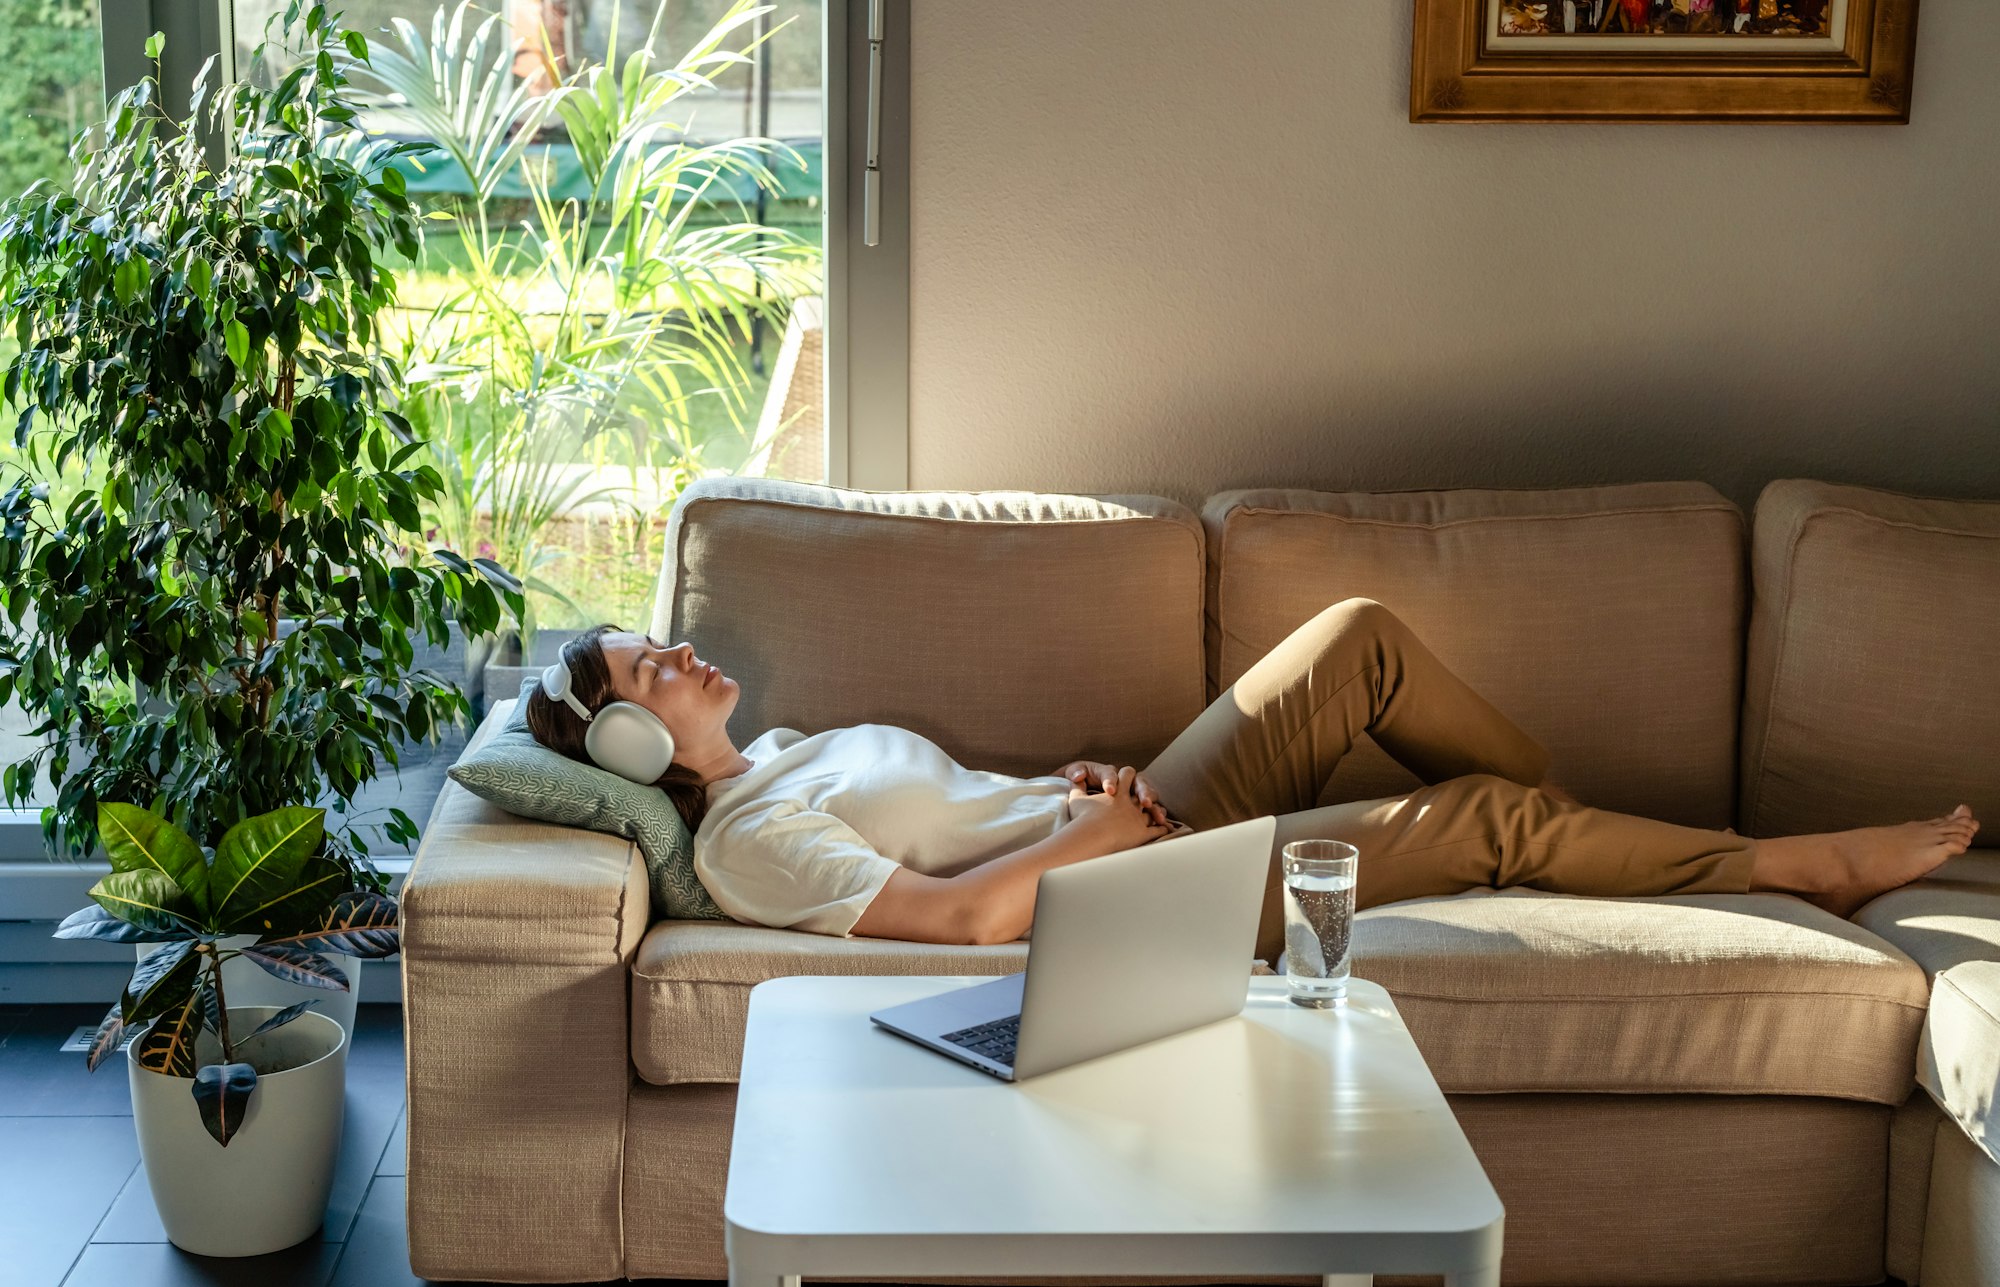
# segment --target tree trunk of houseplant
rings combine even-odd
[[[348,1044],[346,1031],[328,1017],[308,1012],[281,1028],[237,1042],[236,1055],[259,1073],[240,1130],[225,1149],[205,1128],[190,1079],[147,1070],[137,1063],[137,1040],[126,1051],[134,1115],[141,1156],[159,1215],[171,1241],[184,1250],[203,1256],[232,1257],[260,1255],[290,1247],[311,1237],[322,1223],[338,1155],[344,1109],[344,1075]],[[227,1019],[233,1032],[248,1033],[277,1012],[273,1007],[229,1006]],[[220,1062],[221,1047],[211,1032],[196,1047],[202,1063]]]

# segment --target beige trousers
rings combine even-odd
[[[1278,815],[1277,846],[1307,837],[1345,840],[1361,850],[1356,901],[1360,907],[1479,888],[1516,886],[1578,895],[1631,896],[1747,891],[1756,843],[1749,839],[1560,802],[1536,789],[1548,768],[1548,752],[1443,665],[1391,611],[1371,600],[1352,599],[1333,605],[1292,633],[1215,700],[1146,769],[1172,816],[1200,830],[1268,814]],[[1403,796],[1316,808],[1315,803],[1337,763],[1363,732],[1429,786]],[[1274,852],[1257,948],[1269,960],[1283,947],[1281,881]]]

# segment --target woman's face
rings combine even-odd
[[[696,657],[690,644],[662,645],[645,635],[619,632],[603,635],[601,645],[616,699],[644,706],[660,718],[680,747],[703,744],[722,734],[725,725],[741,694],[738,682]]]

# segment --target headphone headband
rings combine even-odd
[[[586,723],[593,721],[593,714],[572,690],[572,678],[566,663],[560,657],[542,672],[541,682],[543,689],[550,697],[564,702]]]

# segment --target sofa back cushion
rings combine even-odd
[[[1988,820],[2000,815],[2000,502],[1925,500],[1856,487],[1781,480],[1768,486],[1757,504],[1753,561],[1756,596],[1749,649],[1743,731],[1742,818],[1750,835],[1779,835],[1884,823],[1941,813],[1963,801]]]
[[[1705,483],[1665,483],[1546,491],[1471,490],[1340,494],[1290,490],[1235,491],[1215,496],[1204,507],[1209,559],[1209,681],[1219,692],[1299,625],[1333,602],[1357,596],[1379,600],[1409,623],[1439,657],[1552,751],[1551,776],[1588,803],[1690,825],[1726,826],[1732,817],[1744,615],[1744,526],[1737,507]],[[1322,802],[1370,798],[1412,790],[1417,780],[1365,740],[1336,773]]]
[[[692,640],[700,655],[742,682],[742,696],[729,728],[740,746],[773,726],[810,732],[867,722],[895,723],[929,737],[967,766],[1020,775],[1046,774],[1077,755],[1142,765],[1202,709],[1203,534],[1195,514],[1173,501],[1147,496],[1082,497],[1009,493],[868,493],[757,479],[707,479],[684,491],[670,518],[652,633],[663,640]]]

